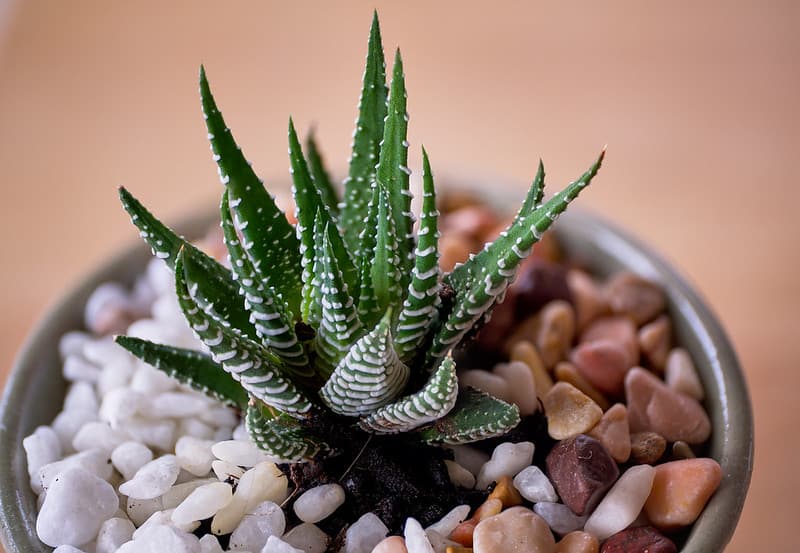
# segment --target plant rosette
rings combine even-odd
[[[582,252],[566,239],[567,256],[545,232],[597,174],[605,152],[578,179],[545,201],[542,163],[520,209],[505,225],[473,196],[437,200],[429,158],[423,148],[422,199],[417,221],[412,213],[406,138],[408,121],[402,60],[397,52],[388,88],[377,15],[373,20],[349,172],[341,200],[311,136],[303,149],[290,119],[288,135],[295,213],[284,214],[249,164],[224,121],[201,68],[200,91],[208,135],[224,188],[220,206],[221,234],[194,245],[164,225],[127,190],[120,189],[121,202],[156,257],[131,291],[111,282],[96,288],[84,308],[88,332],[74,331],[59,339],[63,376],[71,383],[61,414],[23,440],[31,486],[38,497],[37,537],[60,551],[113,552],[165,551],[344,552],[671,551],[695,538],[692,529],[730,471],[721,464],[717,432],[702,402],[721,392],[717,375],[696,367],[687,336],[686,312],[674,316],[668,289],[631,271],[610,271],[606,262],[595,275],[578,268]],[[728,518],[734,525],[745,493],[728,499]],[[731,532],[711,537],[712,550],[723,547]],[[749,479],[749,455],[737,471]]]

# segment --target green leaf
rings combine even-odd
[[[246,428],[251,438],[258,448],[275,458],[276,462],[294,463],[309,460],[319,455],[328,455],[332,450],[326,443],[303,426],[295,419],[283,413],[276,413],[263,404],[252,404],[247,407],[245,422]]]
[[[324,269],[323,265],[325,233],[325,226],[319,209],[314,219],[313,230],[313,259],[310,271],[306,271],[304,278],[309,280],[304,280],[302,312],[304,321],[314,328],[318,327],[322,317],[322,296],[323,273]]]
[[[315,186],[312,179],[292,121],[289,119],[289,151],[293,184],[293,190],[297,211],[297,230],[300,240],[300,249],[302,257],[302,280],[307,286],[312,280],[312,274],[315,242],[313,232],[315,219],[318,212],[324,225],[336,229],[335,221]],[[357,290],[358,272],[344,244],[342,237],[335,231],[330,233],[330,240],[333,248],[332,252],[350,290]],[[308,312],[310,298],[307,289],[303,296],[302,314],[305,318]]]
[[[323,402],[335,413],[347,416],[362,416],[373,412],[391,401],[400,394],[409,380],[409,368],[399,360],[393,347],[390,329],[391,311],[387,311],[378,326],[358,340],[339,363],[320,392]]]
[[[505,434],[515,427],[520,421],[519,410],[515,405],[507,403],[475,389],[467,388],[459,393],[455,406],[446,416],[438,420],[431,426],[419,431],[421,439],[430,444],[461,444],[473,442]]]
[[[220,177],[230,194],[230,205],[244,238],[243,246],[252,260],[254,270],[264,285],[273,288],[287,302],[292,313],[299,314],[301,283],[300,251],[294,228],[287,220],[284,214],[275,204],[274,197],[265,190],[263,182],[256,174],[238,146],[217,107],[206,78],[205,70],[201,66],[200,77],[200,89],[202,105],[214,158],[218,165]]]
[[[408,118],[402,59],[399,50],[396,51],[391,88],[388,104],[388,111],[376,174],[376,180],[388,190],[392,215],[399,242],[398,254],[400,258],[401,275],[403,275],[402,286],[407,287],[413,263],[413,253],[414,244],[413,227],[414,219],[411,210],[411,193],[409,188],[408,147],[407,136]]]
[[[248,394],[222,367],[205,354],[193,350],[171,347],[128,336],[116,336],[115,342],[146,363],[164,372],[181,383],[188,385],[216,400],[230,406],[245,410],[248,402]]]
[[[190,326],[201,340],[208,347],[215,362],[219,363],[248,393],[275,408],[296,417],[304,415],[311,411],[312,405],[304,395],[284,374],[284,367],[279,357],[235,329],[224,326],[205,314],[189,291],[195,288],[194,275],[188,273],[183,269],[187,250],[182,250],[176,261],[175,269],[176,291],[179,304]]]
[[[405,300],[398,321],[395,346],[401,359],[406,363],[410,363],[417,356],[430,330],[438,319],[438,311],[441,301],[439,296],[440,284],[440,276],[438,242],[438,215],[433,177],[427,154],[423,147],[423,195],[418,236],[418,242],[415,252],[415,264]]]
[[[368,205],[366,218],[364,222],[363,229],[359,237],[359,246],[358,251],[365,253],[359,255],[360,265],[360,286],[358,302],[358,309],[359,317],[366,327],[372,327],[377,323],[383,312],[378,304],[372,275],[373,257],[377,241],[377,234],[375,230],[378,226],[378,208],[380,193],[380,189],[377,184],[373,184],[370,201]]]
[[[170,268],[174,270],[177,255],[182,249],[190,255],[193,263],[198,266],[197,272],[205,275],[202,289],[198,290],[198,300],[203,309],[221,323],[233,325],[251,337],[256,337],[255,329],[249,321],[249,315],[238,291],[239,287],[234,281],[231,271],[176,234],[144,208],[142,204],[125,189],[120,187],[119,193],[122,204],[131,217],[132,222],[139,228],[140,234],[153,250],[155,256],[164,260]]]
[[[454,407],[458,393],[458,383],[455,364],[451,357],[446,357],[421,390],[383,407],[371,415],[361,420],[358,425],[365,431],[380,434],[391,434],[410,431],[423,425],[437,420],[446,415]]]
[[[329,174],[325,167],[323,159],[317,146],[313,132],[309,132],[306,142],[306,150],[308,159],[308,163],[312,179],[323,201],[331,213],[334,217],[338,216],[339,210],[337,193]]]
[[[384,123],[387,113],[387,94],[385,63],[377,13],[375,11],[371,27],[362,89],[359,102],[359,113],[354,134],[348,177],[345,181],[344,202],[341,213],[340,221],[344,234],[345,241],[356,259],[359,257],[359,233],[363,227],[371,194],[370,188],[375,178],[375,171],[384,131]]]
[[[372,253],[371,276],[377,306],[381,312],[391,309],[396,310],[402,300],[402,292],[401,283],[402,277],[401,260],[399,254],[400,245],[398,237],[395,231],[392,210],[387,192],[379,183],[376,187],[378,191],[377,226],[376,244]]]
[[[436,332],[428,357],[428,361],[443,356],[460,342],[467,332],[501,300],[509,284],[513,279],[520,264],[529,254],[534,244],[556,219],[590,182],[601,166],[605,151],[603,151],[594,164],[579,178],[529,214],[521,214],[497,240],[485,246],[484,250],[466,262],[459,272],[454,271],[455,278],[446,279],[456,293],[453,310]]]
[[[313,369],[307,365],[309,361],[303,346],[296,337],[294,326],[288,307],[272,288],[265,287],[253,268],[252,261],[242,246],[229,207],[229,191],[225,190],[222,196],[220,211],[224,240],[228,250],[232,269],[239,285],[256,332],[262,343],[282,359],[291,373],[299,377],[313,377]]]
[[[318,373],[326,379],[357,339],[362,328],[353,297],[340,269],[334,253],[334,248],[330,238],[333,232],[329,224],[325,228],[322,255],[320,259],[321,272],[321,295],[322,315],[313,346],[318,356],[315,363]]]

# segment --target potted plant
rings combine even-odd
[[[510,352],[512,362],[499,369],[458,374],[456,368],[485,353],[480,346],[466,353],[470,338],[519,332],[519,313],[488,323],[507,291],[535,243],[599,171],[604,152],[580,178],[545,202],[543,166],[512,222],[495,240],[445,274],[439,266],[437,196],[427,153],[423,151],[423,199],[415,232],[409,184],[406,101],[402,61],[397,53],[388,88],[377,16],[373,22],[348,180],[341,203],[312,141],[303,149],[290,119],[288,136],[297,223],[280,210],[252,169],[226,126],[201,68],[200,89],[209,139],[224,187],[220,212],[229,268],[161,223],[128,190],[120,190],[121,201],[152,251],[172,270],[176,304],[203,346],[161,343],[138,336],[118,336],[115,342],[146,363],[215,400],[205,403],[189,392],[163,393],[156,381],[140,385],[158,398],[104,393],[101,420],[79,420],[68,443],[88,455],[59,465],[32,461],[53,454],[53,429],[33,432],[35,414],[17,412],[21,401],[61,396],[64,391],[34,383],[54,371],[18,368],[4,395],[4,464],[3,509],[10,531],[4,538],[9,549],[39,548],[32,529],[47,543],[135,551],[158,547],[191,551],[244,550],[255,540],[264,552],[342,548],[346,551],[441,550],[472,546],[480,553],[522,540],[528,550],[555,551],[555,532],[591,550],[632,551],[645,546],[676,550],[667,533],[683,527],[686,550],[719,551],[731,535],[748,482],[752,431],[748,403],[734,355],[719,327],[694,294],[663,262],[606,224],[580,214],[563,227],[561,239],[570,258],[583,260],[602,277],[623,268],[657,279],[667,292],[633,274],[623,275],[635,292],[608,306],[617,316],[586,332],[603,338],[655,320],[669,300],[678,338],[698,363],[710,420],[693,394],[676,392],[638,364],[641,335],[636,337],[636,355],[614,374],[601,340],[583,340],[571,354],[578,371],[544,391],[535,347],[523,339],[506,346],[532,347],[533,353]],[[603,427],[628,428],[708,449],[706,459],[692,460],[695,451],[674,452],[678,465],[650,466],[670,454],[629,455],[615,456]],[[701,493],[684,521],[668,491],[669,478],[682,478]],[[28,434],[29,478],[40,487],[41,515],[36,523],[32,495],[20,483],[21,439]],[[177,418],[191,411],[201,422],[176,428],[123,418],[147,415]],[[204,427],[221,430],[239,414],[244,421],[233,440],[209,440]],[[688,431],[662,420],[664,408],[696,414]],[[551,373],[573,345],[574,329],[545,363]],[[637,321],[638,302],[655,289],[661,304]],[[34,347],[53,344],[65,321],[45,326]],[[442,448],[491,440],[491,458],[477,450]],[[90,368],[74,366],[64,371],[103,386]],[[602,398],[627,400],[629,407],[601,408]],[[86,301],[88,288],[71,299],[62,314]],[[546,325],[544,312],[530,323],[559,333],[559,324]],[[392,538],[377,546],[390,530],[404,532],[405,542]],[[74,385],[66,403],[87,398]],[[40,360],[28,351],[19,363],[28,367]],[[567,532],[565,519],[589,532]],[[718,514],[730,524],[709,530]],[[124,496],[125,512],[117,513],[117,492]],[[632,524],[646,503],[647,521]],[[632,401],[637,390],[652,399]],[[530,510],[531,503],[558,506]]]

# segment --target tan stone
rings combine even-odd
[[[581,270],[571,269],[567,275],[567,282],[572,296],[576,317],[576,324],[578,331],[582,331],[593,321],[599,317],[608,313],[610,309],[605,299],[605,297],[600,287],[591,276]]]
[[[664,311],[666,304],[666,297],[661,287],[657,284],[630,272],[619,272],[608,283],[605,290],[607,301],[614,313],[630,316],[637,325],[641,325],[652,320]]]
[[[685,349],[680,348],[676,348],[670,351],[666,363],[665,379],[668,387],[676,391],[694,398],[699,401],[702,401],[704,397],[704,389],[690,355]]]
[[[602,340],[607,340],[618,344],[623,347],[627,355],[624,360],[627,369],[639,362],[639,344],[636,326],[628,316],[606,316],[593,321],[584,331],[580,337],[580,342],[584,343]]]
[[[649,361],[651,368],[663,373],[671,345],[672,330],[670,318],[666,315],[661,315],[653,321],[643,326],[638,332],[638,341],[641,351]]]
[[[561,381],[569,383],[591,398],[605,411],[610,407],[610,404],[603,394],[588,381],[572,363],[566,362],[561,362],[556,365],[554,373],[557,381]]]
[[[536,345],[546,368],[553,368],[557,362],[565,359],[570,348],[575,335],[575,316],[572,306],[564,300],[555,300],[548,303],[540,312],[541,322],[536,339]]]
[[[525,339],[517,343],[511,348],[510,355],[510,360],[524,362],[529,368],[533,375],[537,395],[541,400],[553,386],[553,381],[549,374],[545,368],[540,356],[534,345]]]
[[[602,409],[588,396],[569,383],[563,382],[557,382],[543,400],[545,412],[548,422],[548,434],[556,440],[562,440],[588,431],[597,424],[602,417],[603,413]]]
[[[495,498],[489,498],[477,508],[473,516],[458,525],[449,535],[449,539],[462,545],[468,547],[472,547],[473,543],[473,537],[475,529],[482,520],[496,515],[502,511],[503,505],[502,500]]]
[[[543,519],[532,511],[524,507],[512,507],[495,516],[490,517],[480,522],[475,530],[473,548],[475,553],[555,553],[555,540],[549,527]]]
[[[525,318],[518,323],[512,333],[506,341],[503,347],[503,352],[509,354],[515,345],[522,341],[528,341],[535,344],[541,320],[539,314],[536,313]]]
[[[623,404],[617,403],[607,410],[599,422],[590,430],[588,434],[600,441],[617,463],[624,463],[629,459],[631,452],[631,438],[628,420],[627,409]]]
[[[666,450],[667,443],[664,437],[654,432],[645,431],[647,432],[638,432],[631,435],[631,460],[636,463],[641,464],[654,464],[660,459]]]
[[[555,553],[599,553],[599,541],[592,535],[582,531],[573,531],[564,536],[556,545]]]
[[[378,543],[372,551],[372,553],[408,553],[404,538],[400,536],[390,536]]]
[[[440,264],[441,269],[446,272],[452,271],[456,264],[465,262],[468,258],[470,253],[472,253],[479,249],[479,245],[470,236],[461,234],[451,233],[440,236],[439,240]]]
[[[697,458],[669,462],[656,466],[656,474],[650,495],[645,505],[645,511],[652,524],[661,530],[673,530],[690,525],[695,521],[721,482],[722,474],[721,467],[715,460],[707,458]]]
[[[514,488],[512,477],[506,475],[501,477],[498,481],[493,491],[489,494],[488,499],[497,499],[501,501],[503,508],[508,508],[522,504],[522,497],[515,487]]]

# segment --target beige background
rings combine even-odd
[[[746,367],[756,414],[756,468],[748,501],[730,551],[741,552],[797,543],[795,524],[800,483],[796,473],[800,341],[797,334],[800,219],[800,195],[796,169],[800,140],[798,111],[800,2],[718,3],[563,3],[337,2],[68,2],[0,3],[5,32],[0,45],[0,160],[3,194],[0,210],[3,262],[0,277],[0,379],[4,378],[18,344],[45,307],[82,273],[137,236],[117,204],[115,188],[123,183],[167,219],[216,201],[220,188],[207,145],[197,97],[197,66],[203,61],[226,118],[255,167],[272,182],[284,182],[288,169],[284,129],[290,113],[302,129],[314,121],[331,165],[345,168],[372,7],[380,8],[386,46],[402,45],[406,66],[413,149],[423,141],[438,172],[494,175],[523,189],[542,155],[552,183],[560,185],[581,172],[605,143],[609,146],[607,162],[595,184],[580,201],[630,229],[668,256],[702,291],[725,323]]]

